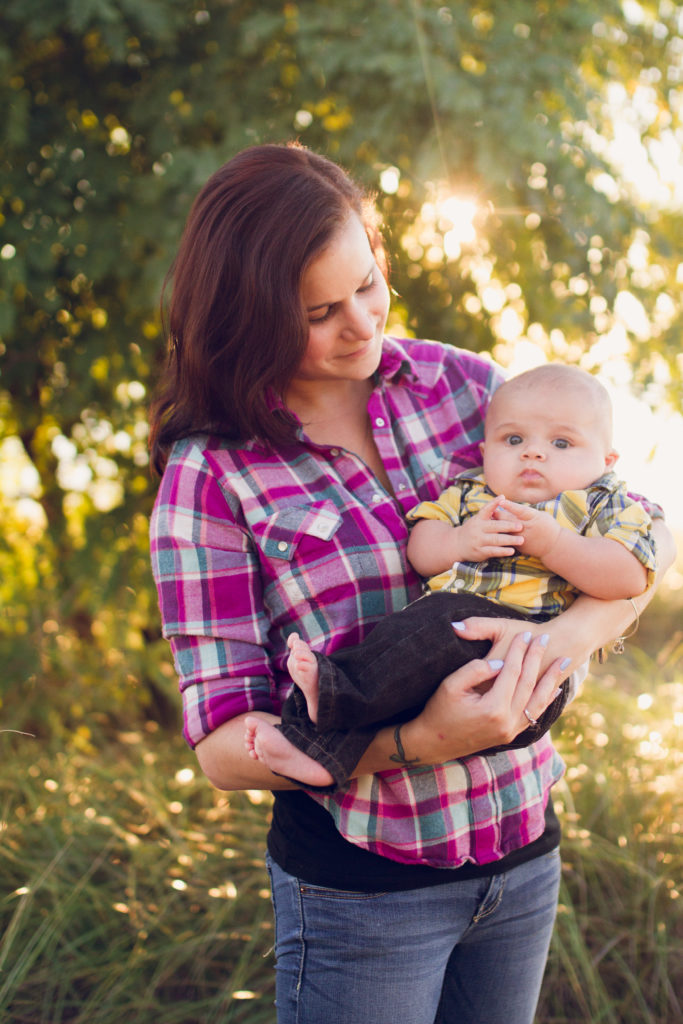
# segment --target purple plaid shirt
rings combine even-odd
[[[369,409],[374,437],[396,496],[389,495],[362,461],[347,450],[311,443],[301,430],[295,444],[275,450],[204,435],[175,443],[161,483],[151,523],[152,560],[165,636],[170,640],[183,697],[186,739],[192,746],[232,717],[256,709],[278,712],[291,683],[285,668],[287,636],[296,629],[316,650],[328,652],[361,641],[381,617],[420,596],[420,579],[406,561],[406,513],[422,500],[434,500],[460,471],[480,464],[479,448],[488,399],[503,378],[492,362],[468,352],[431,342],[387,338]],[[535,839],[544,829],[544,808],[552,785],[564,769],[547,736],[531,747],[486,758],[475,756],[434,767],[399,768],[350,781],[347,789],[329,796],[314,795],[331,813],[340,832],[350,841],[394,860],[454,867],[466,861],[486,864]]]

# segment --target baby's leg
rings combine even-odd
[[[293,745],[275,726],[259,718],[249,716],[245,720],[245,745],[251,757],[262,762],[273,772],[312,786],[330,786],[334,781],[332,775],[320,764]]]
[[[307,643],[302,640],[297,633],[293,633],[288,637],[287,642],[290,652],[287,663],[287,667],[290,675],[304,695],[306,702],[309,717],[313,723],[317,723],[319,690],[318,685],[319,675],[317,661],[315,655]]]

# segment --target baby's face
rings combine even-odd
[[[487,484],[495,494],[501,494],[513,501],[535,503],[553,498],[562,491],[585,488],[609,469],[617,459],[617,454],[610,447],[610,428],[603,411],[588,399],[584,403],[575,390],[537,389],[527,388],[494,397],[486,422],[485,441],[482,446],[484,472]]]

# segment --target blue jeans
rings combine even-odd
[[[278,1024],[532,1024],[555,917],[560,877],[560,851],[556,850],[491,878],[467,879],[404,892],[374,893],[352,892],[309,885],[287,874],[268,858],[276,920],[276,1000]]]

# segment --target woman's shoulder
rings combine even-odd
[[[393,336],[385,338],[384,355],[387,365],[400,366],[411,374],[417,381],[432,386],[445,376],[456,384],[463,383],[480,387],[486,391],[493,391],[504,379],[500,368],[487,354],[481,355],[460,347],[431,339],[399,338]]]
[[[205,433],[198,433],[176,440],[170,448],[164,475],[176,476],[184,474],[218,476],[238,470],[246,464],[250,466],[253,462],[269,458],[268,450],[252,441],[234,440],[219,434]]]
[[[202,508],[219,500],[222,506],[229,497],[226,482],[236,474],[248,473],[249,467],[245,463],[244,455],[246,450],[244,445],[216,435],[206,433],[191,435],[177,440],[171,445],[166,464],[160,481],[155,504],[158,511],[159,507],[182,508]]]

